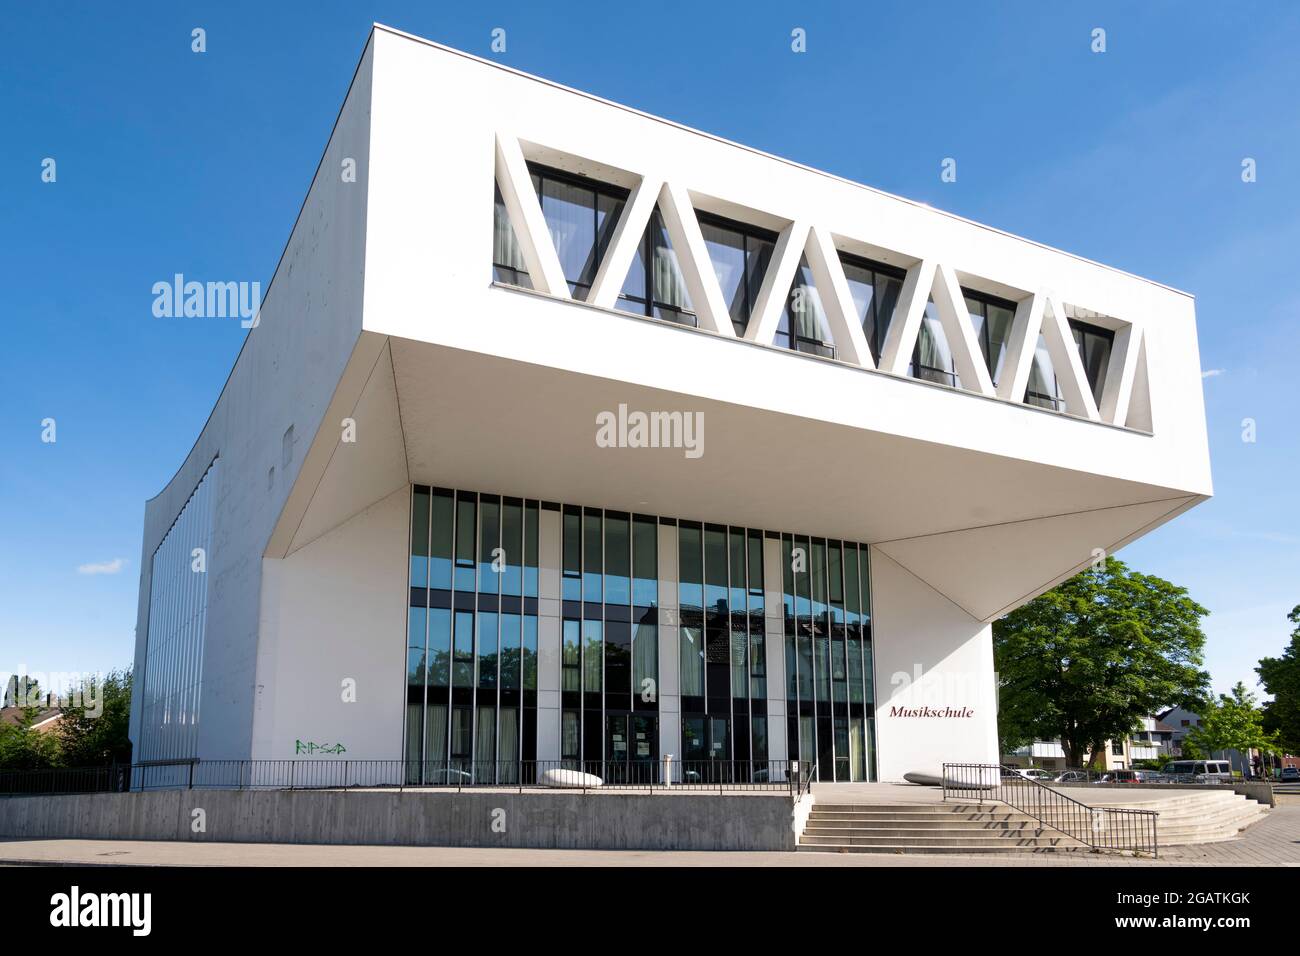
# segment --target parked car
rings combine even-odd
[[[1289,766],[1281,769],[1279,780],[1285,783],[1293,783],[1300,782],[1300,767]]]
[[[1226,760],[1180,760],[1171,762],[1164,767],[1164,772],[1174,777],[1198,783],[1232,782],[1232,775],[1230,762]]]
[[[1090,778],[1089,772],[1080,770],[1069,770],[1058,774],[1055,779],[1056,782],[1088,782]]]
[[[1028,768],[1024,769],[1014,769],[1012,776],[1044,783],[1053,781],[1054,777],[1052,773],[1038,768]]]
[[[1115,784],[1113,783],[1140,785],[1158,782],[1159,775],[1150,771],[1134,770],[1117,770],[1104,774],[1095,782],[1102,784]]]

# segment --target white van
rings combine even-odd
[[[1189,777],[1196,783],[1232,782],[1231,762],[1224,760],[1180,760],[1171,762],[1163,768],[1163,772],[1178,777]]]

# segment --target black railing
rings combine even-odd
[[[351,760],[342,757],[309,759],[157,761],[100,768],[0,771],[0,795],[65,794],[167,789],[247,790],[416,789],[442,790],[478,788],[600,791],[789,792],[797,798],[816,776],[815,765],[783,760],[747,761],[670,759],[635,761],[589,760],[521,761],[472,761]]]
[[[942,776],[943,799],[987,801],[1001,802],[1095,850],[1118,851],[1158,856],[1157,831],[1157,811],[1090,806],[1071,797],[1054,787],[1023,776],[1013,768],[990,764],[944,763]]]

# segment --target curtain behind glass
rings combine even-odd
[[[531,283],[520,247],[502,196],[498,187],[495,191],[493,247],[493,263],[497,266],[502,266],[515,270],[515,276],[498,275],[498,279],[504,279],[531,289]]]
[[[425,760],[427,768],[425,778],[427,782],[439,783],[446,782],[447,752],[447,708],[445,704],[430,704],[427,711]]]
[[[651,240],[653,249],[652,268],[653,300],[657,304],[689,311],[693,308],[681,272],[677,257],[657,208],[651,219]]]
[[[655,695],[653,699],[657,699],[657,667],[658,657],[657,626],[653,624],[638,624],[635,629],[633,638],[634,680],[633,694],[639,697],[648,687]],[[648,686],[646,680],[651,682]]]
[[[704,665],[703,650],[703,628],[681,626],[680,630],[681,696],[703,696],[704,690],[703,669]]]
[[[476,767],[475,778],[477,782],[492,781],[494,769],[491,763],[496,759],[495,748],[496,727],[495,722],[495,707],[488,705],[480,705],[477,709],[477,720],[475,748],[475,757]]]
[[[511,707],[502,707],[500,713],[499,746],[499,766],[498,783],[515,783],[518,779],[519,742],[518,709]]]

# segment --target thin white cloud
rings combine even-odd
[[[106,562],[94,563],[89,563],[78,566],[77,573],[85,575],[108,575],[120,573],[127,561],[119,557]]]
[[[1206,379],[1223,375],[1226,370],[1221,368],[1214,368],[1210,369],[1207,369],[1202,372],[1202,378]]]

